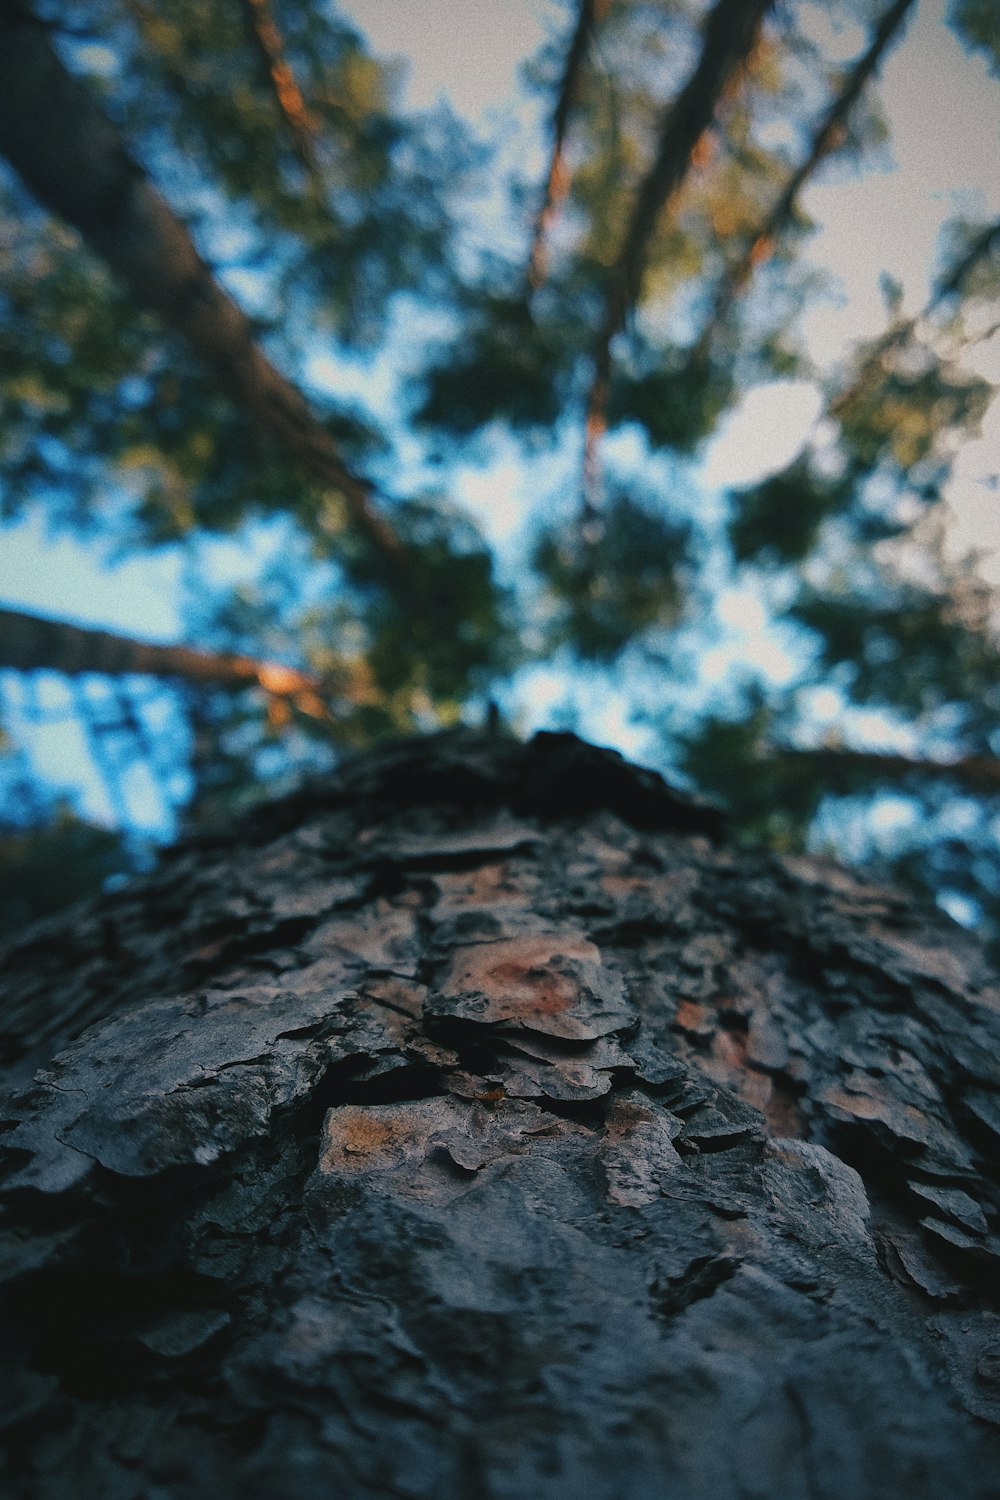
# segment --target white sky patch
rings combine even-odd
[[[805,443],[822,408],[822,395],[811,382],[783,380],[754,388],[721,423],[718,434],[710,444],[702,469],[702,479],[711,487],[751,485],[783,468],[795,458]]]
[[[851,737],[852,744],[863,744],[866,750],[886,753],[913,754],[915,749],[915,736],[912,726],[887,719],[883,713],[876,709],[856,709],[850,713]]]
[[[67,536],[52,538],[40,512],[34,511],[17,524],[5,526],[0,534],[0,574],[3,603],[12,608],[51,615],[151,639],[176,640],[180,635],[179,589],[181,566],[180,549],[172,548],[111,564],[99,549]]]
[[[997,87],[989,72],[984,52],[967,53],[944,19],[949,8],[943,0],[925,0],[918,10],[906,44],[887,62],[882,93],[894,126],[893,153],[900,174],[930,195],[955,199],[961,194],[981,195],[986,212],[1000,207],[1000,121],[996,113]]]
[[[816,3],[802,5],[797,13],[797,22],[802,34],[834,62],[847,62],[855,58],[865,43],[866,37],[862,25],[833,16],[825,4]]]
[[[936,904],[956,923],[966,928],[974,928],[981,919],[982,910],[977,903],[959,892],[945,891],[937,895]]]
[[[565,725],[568,708],[576,730],[593,743],[611,746],[641,763],[656,759],[650,752],[650,729],[634,721],[634,703],[627,693],[614,685],[601,673],[582,671],[569,673],[565,668],[539,664],[524,669],[516,675],[512,687],[513,716],[520,731],[526,735],[538,730]]]
[[[727,681],[734,672],[744,678],[748,676],[758,677],[777,687],[787,686],[800,672],[802,663],[777,640],[764,634],[726,642],[705,652],[699,662],[699,679],[711,687]]]
[[[806,690],[802,695],[802,706],[805,716],[814,724],[820,727],[840,720],[844,706],[843,697],[838,691],[830,687],[818,687]]]
[[[885,322],[884,304],[878,288],[879,272],[884,269],[903,285],[906,310],[916,314],[926,302],[935,265],[938,233],[943,220],[959,213],[986,220],[1000,212],[1000,134],[996,84],[981,53],[967,53],[945,24],[945,0],[928,0],[918,8],[901,46],[888,57],[877,88],[890,125],[891,166],[859,177],[832,163],[828,173],[803,193],[803,209],[819,224],[806,249],[809,262],[832,270],[841,287],[830,302],[815,302],[802,319],[810,352],[822,363],[838,358],[849,341],[874,335]]]
[[[590,703],[584,700],[582,728],[586,737],[599,744],[612,747],[637,762],[649,761],[649,731],[633,721],[633,705],[619,694],[604,694],[599,697],[592,690]]]
[[[317,392],[321,392],[346,405],[356,402],[373,410],[395,398],[393,375],[384,363],[350,358],[324,350],[317,350],[308,356],[304,369],[304,382]]]
[[[516,703],[515,711],[522,730],[529,732],[545,725],[553,714],[566,702],[567,688],[566,674],[561,670],[547,665],[539,665],[523,669],[518,675],[514,684]]]
[[[488,472],[470,469],[463,471],[454,488],[457,495],[474,514],[487,540],[499,548],[509,542],[520,530],[534,508],[534,500],[526,493],[524,465],[514,459],[490,468]]]
[[[985,417],[979,439],[965,444],[955,461],[952,481],[946,494],[954,519],[949,538],[949,552],[958,558],[975,549],[979,554],[978,570],[991,584],[1000,585],[1000,399],[995,399]],[[978,357],[964,362],[985,377],[1000,383],[1000,337],[995,337]]]
[[[763,631],[767,624],[767,614],[762,601],[759,596],[745,589],[728,589],[720,597],[716,606],[716,614],[720,621],[731,629],[743,635],[752,635]]]
[[[868,814],[868,825],[873,832],[881,834],[897,832],[914,825],[917,820],[918,812],[911,799],[896,796],[884,795],[877,800]]]
[[[72,45],[67,49],[72,63],[84,72],[110,79],[121,71],[120,61],[113,49],[102,44],[94,42]]]
[[[386,58],[403,58],[409,65],[406,73],[405,102],[410,109],[424,109],[446,98],[458,112],[474,118],[481,114],[487,101],[502,101],[514,93],[518,68],[535,51],[545,36],[545,24],[563,15],[562,9],[551,4],[488,0],[404,0],[356,0],[341,7],[368,36],[375,52]]]

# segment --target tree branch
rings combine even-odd
[[[815,770],[830,791],[857,790],[874,779],[901,780],[909,777],[953,779],[978,792],[1000,793],[1000,759],[978,756],[952,761],[923,760],[897,754],[889,754],[840,748],[796,749],[780,748],[772,751],[768,758],[771,764],[793,768],[804,767]]]
[[[201,260],[188,231],[127,152],[120,135],[83,83],[65,71],[44,29],[13,0],[0,0],[0,149],[35,196],[79,231],[90,247],[121,277],[142,304],[158,313],[208,365],[232,400],[281,446],[295,467],[311,480],[341,494],[351,520],[383,557],[397,565],[403,559],[403,544],[373,506],[369,486],[347,467],[301,391],[278,371],[255,342],[250,321]]]
[[[291,67],[284,54],[283,42],[268,0],[240,0],[248,34],[258,53],[265,74],[273,90],[276,102],[290,134],[297,154],[314,183],[318,185],[319,179],[315,143],[316,125],[307,108]]]
[[[904,345],[927,324],[935,312],[948,298],[959,294],[971,273],[982,259],[1000,246],[1000,219],[985,226],[971,241],[966,249],[936,285],[924,307],[919,313],[895,323],[864,351],[854,378],[829,403],[828,414],[837,418],[861,390],[886,355]]]
[[[302,711],[320,719],[330,717],[324,701],[327,686],[317,677],[288,667],[243,656],[214,653],[179,645],[161,645],[25,612],[0,607],[0,667],[19,671],[52,670],[71,677],[92,673],[108,676],[144,675],[179,679],[197,686],[237,690],[257,685],[271,697],[289,700]]]

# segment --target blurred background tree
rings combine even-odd
[[[957,0],[942,18],[932,0],[714,0],[548,0],[542,49],[525,63],[518,108],[477,129],[446,107],[407,113],[400,65],[379,61],[364,35],[377,0],[331,3],[0,0],[0,505],[8,539],[42,517],[49,546],[68,535],[109,562],[149,557],[127,624],[92,611],[90,632],[58,596],[43,599],[47,629],[32,624],[14,577],[0,619],[2,879],[16,923],[150,857],[151,848],[385,736],[498,718],[517,731],[558,723],[617,744],[725,804],[744,838],[784,849],[817,848],[880,865],[995,939],[1000,932],[1000,682],[994,522],[973,553],[957,539],[950,487],[956,460],[989,420],[999,343],[1000,220],[987,192],[958,194],[920,303],[884,274],[882,320],[833,354],[815,331],[832,283],[810,258],[809,188],[885,174],[893,149],[876,81],[895,50],[948,21],[999,119],[1000,14],[994,5]],[[771,433],[753,483],[728,481],[716,455],[742,413],[767,409]],[[996,135],[966,142],[985,183],[1000,181]],[[154,561],[172,565],[174,639],[165,639]],[[876,213],[849,226],[877,273],[881,226]],[[447,5],[422,7],[447,42]]]

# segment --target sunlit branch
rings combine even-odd
[[[605,19],[612,0],[580,0],[577,21],[568,51],[552,120],[552,152],[542,203],[535,221],[528,273],[529,290],[535,290],[544,282],[547,272],[548,254],[547,241],[553,220],[568,191],[569,173],[565,159],[565,144],[570,114],[577,100],[582,72],[595,28]]]
[[[314,182],[318,182],[318,166],[315,147],[316,124],[308,109],[286,56],[281,35],[273,16],[268,0],[240,0],[248,33],[256,49],[299,158]]]
[[[325,701],[326,685],[319,677],[279,664],[243,656],[209,652],[180,645],[157,644],[29,613],[0,608],[0,667],[19,671],[50,670],[73,678],[87,673],[114,677],[141,675],[176,679],[198,687],[238,690],[258,686],[271,698],[285,700],[304,713],[323,720],[330,716]]]
[[[637,303],[653,235],[668,202],[703,154],[697,149],[706,130],[710,129],[722,96],[751,55],[771,0],[718,0],[704,26],[700,58],[688,82],[665,112],[655,159],[638,191],[621,251],[608,279],[604,317],[593,355],[593,375],[587,409],[586,430],[585,484],[594,482],[596,471],[596,447],[606,425],[606,411],[611,370],[611,345]]]
[[[0,148],[34,196],[72,225],[128,286],[140,303],[158,313],[208,365],[230,397],[265,435],[272,437],[303,476],[341,496],[350,519],[383,558],[398,566],[403,560],[403,545],[373,504],[371,488],[347,467],[301,391],[270,362],[255,340],[250,320],[218,283],[196,249],[189,232],[129,154],[117,130],[84,83],[67,72],[52,47],[47,32],[17,4],[0,0]]]
[[[717,288],[711,312],[696,347],[698,353],[704,353],[727,319],[735,302],[749,284],[754,270],[770,258],[780,237],[792,219],[800,191],[827,156],[842,144],[849,116],[868,82],[876,72],[889,45],[897,35],[915,0],[895,0],[876,26],[869,46],[850,71],[815,131],[807,154],[788,180],[779,198],[755,232],[745,239],[738,254],[726,266]]]

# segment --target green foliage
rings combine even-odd
[[[928,350],[907,349],[909,367],[904,367],[892,345],[886,355],[863,360],[860,377],[834,407],[846,449],[860,469],[870,470],[884,460],[892,463],[904,474],[923,462],[950,434],[975,434],[995,391],[984,379],[963,373]]]
[[[615,658],[634,638],[653,630],[668,630],[678,622],[686,597],[684,574],[690,562],[691,528],[687,522],[657,512],[622,492],[613,496],[599,513],[588,514],[573,526],[544,530],[536,545],[533,562],[550,592],[553,610],[549,633],[553,645],[569,645],[583,661],[607,662]]]
[[[119,290],[110,275],[80,251],[75,236],[42,217],[11,182],[0,182],[0,455],[4,476],[2,503],[5,516],[17,515],[33,500],[58,496],[65,515],[85,524],[95,490],[122,444],[121,429],[140,394],[136,382],[144,362],[157,362],[160,337],[152,319],[138,313],[131,299]]]
[[[747,489],[732,491],[729,536],[734,555],[738,563],[753,562],[782,566],[801,562],[813,549],[821,526],[828,517],[839,514],[851,504],[855,493],[855,477],[850,474],[840,478],[826,478],[815,473],[808,457],[802,456],[784,470]]]
[[[984,740],[1000,720],[1000,663],[995,627],[991,628],[989,592],[968,580],[964,588],[942,589],[875,579],[872,588],[804,589],[790,608],[790,615],[815,634],[819,644],[819,670],[847,668],[852,699],[861,704],[880,704],[920,717],[951,707],[952,734],[964,740],[964,750],[987,749]]]
[[[770,753],[777,733],[778,717],[759,691],[749,693],[739,718],[711,713],[681,739],[679,759],[681,768],[703,793],[726,810],[730,828],[750,844],[799,853],[805,846],[807,829],[823,797],[822,783],[807,763],[784,762]]]
[[[952,0],[950,11],[951,22],[969,44],[986,52],[992,71],[1000,73],[1000,12],[993,0]]]
[[[515,431],[533,433],[552,430],[566,401],[568,347],[564,328],[539,322],[523,298],[487,296],[476,307],[456,344],[441,352],[422,376],[422,400],[414,417],[417,423],[456,437],[468,437],[491,421],[502,421]]]
[[[651,446],[680,453],[691,453],[714,430],[720,416],[730,403],[734,392],[734,382],[731,372],[716,367],[708,361],[695,358],[678,364],[666,363],[643,374],[631,375],[626,370],[619,373],[613,382],[608,417],[611,427],[633,420],[642,426]]]
[[[409,703],[411,715],[432,712],[437,703],[439,717],[454,719],[463,700],[487,687],[493,676],[512,667],[516,648],[506,601],[494,578],[492,556],[470,519],[440,497],[425,497],[397,505],[392,520],[408,551],[401,577],[387,576],[383,566],[371,560],[359,564],[353,572],[354,585],[369,586],[363,616],[369,643],[367,655],[374,677],[389,699]]]
[[[110,40],[121,63],[113,84],[116,108],[127,135],[145,161],[164,161],[174,198],[203,213],[205,184],[226,194],[237,213],[223,231],[227,257],[235,235],[240,260],[276,256],[282,267],[270,313],[280,323],[293,309],[293,299],[306,295],[343,340],[370,345],[381,336],[395,294],[418,285],[425,292],[441,266],[450,232],[449,195],[461,186],[476,157],[458,123],[443,116],[418,124],[404,120],[392,104],[398,87],[392,70],[371,57],[357,32],[328,6],[273,4],[286,61],[302,92],[310,120],[316,160],[312,175],[305,170],[279,109],[273,85],[249,41],[241,4],[202,5],[198,0],[179,0],[168,7],[140,0],[128,6],[132,27],[123,29],[119,6],[98,0],[91,23]]]

